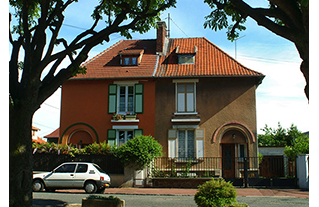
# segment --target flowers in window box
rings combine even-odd
[[[114,119],[112,120],[123,120],[123,115],[117,114],[114,113],[112,118]]]

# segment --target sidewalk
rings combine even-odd
[[[197,191],[197,189],[191,189],[171,188],[110,188],[105,190],[105,194],[122,194],[145,195],[187,195],[194,196]],[[309,198],[309,192],[308,190],[296,189],[272,189],[262,188],[256,189],[258,188],[237,188],[237,196],[289,196],[294,197]]]
[[[175,195],[194,196],[197,191],[197,189],[174,188],[108,188],[105,190],[105,194],[114,194],[137,195],[170,195],[174,196]],[[290,197],[309,198],[309,191],[300,189],[281,189],[259,188],[236,188],[237,192],[237,196],[285,196]],[[84,193],[84,190],[57,190],[56,192],[79,193]]]

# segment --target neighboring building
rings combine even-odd
[[[32,138],[32,142],[35,142],[40,144],[45,143],[46,143],[45,141],[37,136],[37,131],[40,131],[40,129],[36,127],[32,126],[32,132],[31,130]]]
[[[58,128],[51,133],[43,137],[47,139],[47,142],[52,143],[52,142],[57,144],[58,143],[59,135],[60,130],[59,129],[61,128]]]
[[[61,107],[60,136],[59,143],[66,144],[72,143],[80,147],[91,143],[107,141],[111,145],[121,145],[134,136],[142,134],[154,136],[163,147],[163,153],[165,157],[189,158],[214,157],[257,157],[256,103],[255,90],[263,79],[264,75],[243,66],[205,38],[184,38],[170,39],[166,38],[166,27],[165,22],[158,22],[157,39],[151,40],[121,40],[95,57],[83,64],[87,69],[87,74],[74,77],[62,85],[62,100]],[[224,170],[223,176],[235,176],[235,170]],[[127,116],[132,114],[138,117]]]

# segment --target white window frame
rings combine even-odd
[[[133,83],[123,83],[117,84],[117,114],[125,115],[128,113],[126,112],[135,113],[135,95],[135,82]],[[133,109],[132,111],[128,111],[128,88],[129,86],[133,87],[133,105]],[[121,87],[125,87],[125,111],[120,111],[120,89]]]
[[[196,85],[197,85],[196,83],[200,81],[197,79],[175,79],[174,78],[173,83],[175,83],[175,115],[194,115],[198,114],[196,110]],[[187,111],[187,106],[185,106],[185,111],[178,111],[178,84],[189,84],[192,83],[194,87],[193,88],[194,91],[193,92],[194,95],[193,100],[193,105],[194,111]],[[187,92],[186,90],[185,95]],[[188,98],[186,97],[185,97],[186,99]]]
[[[189,146],[188,139],[188,133],[189,131],[193,131],[194,133],[194,144],[193,142],[194,150],[193,148],[194,152],[194,153],[193,157],[196,158],[196,136],[195,132],[197,132],[193,129],[185,129],[181,130],[178,130],[177,133],[177,141],[176,145],[177,149],[176,156],[179,158],[189,158],[188,155],[188,144]],[[179,135],[180,131],[185,131],[185,157],[179,157],[179,153],[178,151],[180,143],[179,139]]]
[[[186,65],[195,64],[195,55],[191,54],[188,54],[184,55],[178,55],[178,64],[182,65]],[[186,62],[188,61],[181,62],[181,61],[184,57],[185,61],[187,59],[191,61],[192,62]]]

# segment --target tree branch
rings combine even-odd
[[[283,26],[281,26],[272,21],[268,18],[262,14],[258,12],[258,10],[254,9],[247,4],[241,0],[230,0],[233,5],[239,10],[241,14],[245,14],[250,17],[256,21],[258,25],[264,26],[264,27],[278,35],[287,39],[293,42],[294,40],[294,34],[295,32],[293,30]]]

